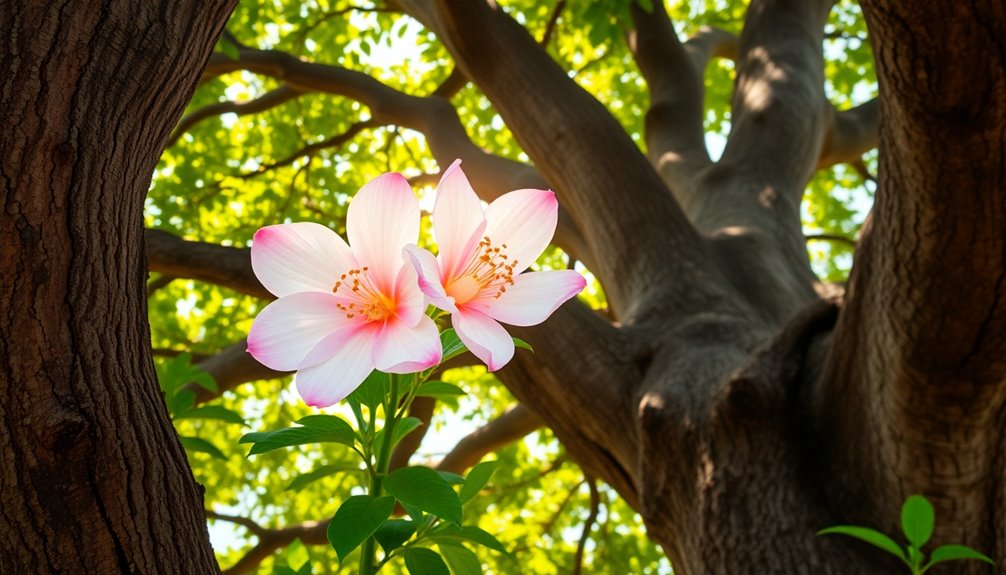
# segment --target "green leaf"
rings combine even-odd
[[[338,443],[352,447],[354,443],[355,434],[349,423],[335,416],[323,415],[315,415],[303,418],[297,422],[303,427],[295,427],[266,432],[256,432],[245,434],[238,442],[242,444],[249,443],[254,444],[248,454],[249,456],[264,453],[284,447],[314,443]]]
[[[296,477],[286,486],[285,490],[290,491],[297,491],[302,489],[308,485],[323,478],[339,473],[349,472],[358,473],[363,471],[357,467],[346,464],[333,464],[331,465],[324,465],[314,469],[309,472],[301,474]]]
[[[340,431],[347,428],[351,431],[353,430],[347,421],[337,416],[320,414],[306,416],[296,421],[297,424],[307,427],[328,431]]]
[[[195,409],[194,405],[196,393],[190,390],[180,390],[174,394],[166,397],[166,406],[173,419],[181,419],[186,413]]]
[[[398,421],[394,431],[394,435],[391,446],[392,449],[408,434],[423,424],[422,420],[415,417],[407,417]],[[383,440],[385,429],[376,432],[373,444],[375,456],[380,459],[383,448]]]
[[[920,548],[928,542],[932,535],[934,523],[934,511],[932,505],[922,495],[912,495],[907,499],[902,508],[901,515],[902,528],[909,542]]]
[[[440,470],[436,470],[439,475],[446,480],[449,484],[454,485],[460,485],[465,482],[465,478],[458,474],[452,472]]]
[[[922,570],[923,573],[935,564],[947,561],[956,560],[977,560],[986,562],[994,566],[996,564],[992,559],[981,553],[969,547],[961,545],[944,545],[937,548],[932,552],[929,563]]]
[[[180,387],[189,383],[194,383],[212,392],[218,391],[215,382],[210,374],[196,366],[191,364],[191,354],[183,353],[164,363],[158,371],[158,379],[161,389],[169,396],[173,395]]]
[[[413,521],[408,520],[388,519],[375,531],[374,536],[385,552],[389,553],[393,550],[399,547],[413,535],[417,528],[417,523]]]
[[[407,570],[412,575],[451,575],[447,566],[438,554],[430,549],[411,547],[404,550],[403,554]]]
[[[869,528],[854,526],[836,526],[819,531],[816,535],[840,534],[855,538],[875,546],[907,562],[907,557],[901,547],[886,535],[878,531]]]
[[[394,508],[395,501],[393,497],[387,496],[375,498],[368,495],[357,495],[349,498],[340,506],[328,527],[327,534],[329,542],[338,555],[340,563],[345,560],[345,557],[371,536],[390,515]]]
[[[514,344],[516,348],[522,348],[534,353],[532,346],[525,341],[519,338],[513,337],[512,339]]]
[[[463,526],[444,524],[439,528],[430,533],[430,538],[439,544],[443,542],[450,544],[459,544],[464,541],[469,541],[479,545],[502,553],[508,557],[513,558],[502,544],[492,535],[478,527],[469,525]]]
[[[460,498],[462,503],[466,503],[475,497],[488,482],[490,480],[498,465],[498,461],[492,460],[479,463],[470,471],[460,492]]]
[[[423,425],[423,421],[418,418],[410,416],[399,420],[395,427],[393,439],[393,446],[397,445],[404,437],[419,427]]]
[[[207,405],[186,410],[181,413],[175,415],[175,420],[188,419],[205,419],[218,420],[230,423],[245,425],[245,420],[240,414],[234,411],[218,405]]]
[[[424,383],[417,389],[416,396],[422,396],[440,398],[448,398],[466,395],[466,392],[459,387],[442,381],[432,380]]]
[[[305,565],[309,564],[309,554],[306,548],[300,539],[295,539],[286,549],[284,553],[287,565],[296,572],[301,571]]]
[[[389,391],[389,375],[376,370],[371,372],[363,382],[347,399],[352,402],[356,402],[371,409],[376,409],[376,407],[381,405]]]
[[[419,510],[427,512],[449,521],[460,523],[461,519],[461,502],[457,494],[447,481],[435,471],[427,467],[407,467],[395,470],[386,477],[384,485],[387,491],[393,495],[404,504],[412,506]]]
[[[442,363],[467,351],[467,348],[457,335],[453,328],[448,328],[441,333],[441,340],[443,351],[441,362]]]
[[[475,553],[461,545],[445,543],[437,543],[442,555],[451,569],[454,575],[483,575],[482,565]]]
[[[189,436],[180,436],[179,438],[184,448],[188,452],[199,452],[208,454],[217,459],[226,460],[227,456],[218,448],[207,440],[201,438]]]

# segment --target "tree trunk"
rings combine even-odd
[[[155,378],[150,351],[144,281],[143,202],[151,174],[174,123],[181,114],[234,2],[142,2],[107,0],[103,2],[5,2],[0,5],[0,127],[0,361],[0,573],[206,573],[218,570],[207,536],[201,494],[172,427]]]
[[[898,510],[908,494],[925,493],[938,509],[934,544],[963,543],[1002,559],[1006,551],[1003,410],[1006,399],[1006,299],[1001,296],[1006,267],[1006,153],[1006,54],[1001,47],[1006,21],[1003,2],[864,1],[881,87],[880,183],[870,236],[861,244],[845,303],[824,301],[807,261],[799,214],[804,188],[818,166],[863,148],[855,125],[877,120],[872,104],[838,118],[824,99],[821,42],[831,0],[753,0],[737,48],[731,133],[720,161],[711,163],[687,116],[702,108],[695,47],[679,42],[660,1],[632,8],[637,31],[634,53],[654,97],[646,126],[652,168],[610,128],[591,97],[565,75],[506,13],[482,2],[437,1],[431,14],[420,0],[399,0],[431,23],[468,76],[483,90],[566,205],[600,263],[596,269],[619,323],[611,325],[571,301],[545,325],[521,333],[537,349],[534,360],[520,355],[499,377],[553,429],[579,463],[617,489],[642,515],[652,535],[681,573],[891,573],[903,568],[880,551],[852,540],[813,535],[826,526],[853,522],[899,533]],[[987,573],[990,567],[974,561],[934,569],[933,573]]]

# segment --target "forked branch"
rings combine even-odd
[[[494,4],[477,0],[458,2],[444,0],[435,3],[435,29],[457,62],[493,103],[522,146],[548,180],[585,233],[598,262],[591,268],[598,274],[619,317],[638,295],[638,288],[652,281],[656,270],[672,270],[680,272],[679,283],[687,283],[689,265],[703,267],[698,238],[654,170],[612,115],[591,95],[570,79],[527,32]],[[664,247],[659,250],[641,249],[626,257],[625,246],[638,243],[641,236]]]
[[[704,73],[706,59],[701,56],[713,52],[713,42],[700,41],[689,51],[679,40],[662,2],[658,0],[652,3],[654,12],[648,13],[637,3],[632,3],[631,10],[635,29],[630,36],[630,45],[636,62],[649,88],[650,104],[646,114],[645,133],[648,157],[680,202],[686,205],[695,190],[694,175],[711,164],[705,141],[703,118]]]

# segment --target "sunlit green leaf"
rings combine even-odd
[[[345,560],[346,556],[354,550],[376,531],[392,512],[395,501],[393,497],[386,496],[374,498],[368,495],[358,495],[350,497],[342,504],[329,524],[327,535],[329,542],[338,555],[340,562]]]
[[[493,460],[481,462],[473,467],[466,477],[465,482],[460,492],[460,497],[463,503],[467,502],[476,496],[479,492],[490,480],[498,465],[498,461]]]
[[[335,416],[321,415],[316,415],[303,418],[297,422],[303,426],[264,432],[256,432],[245,434],[238,443],[253,443],[248,455],[255,455],[286,447],[305,444],[330,442],[343,444],[352,447],[354,443],[355,435],[351,426],[344,420]]]
[[[467,394],[460,387],[442,381],[432,380],[423,383],[416,392],[416,396],[423,396],[440,398],[461,396]]]
[[[438,545],[442,556],[449,566],[454,575],[482,575],[484,571],[481,563],[475,553],[461,545],[441,542]]]
[[[461,522],[461,502],[457,494],[447,481],[435,471],[427,467],[408,467],[398,469],[392,472],[385,478],[384,485],[385,489],[403,503],[450,521],[457,523]]]
[[[435,552],[429,549],[410,547],[403,552],[406,567],[410,575],[450,575],[448,568],[441,557]]]
[[[227,459],[226,455],[218,448],[207,440],[198,437],[186,436],[180,436],[179,439],[185,450],[189,452],[194,452],[205,453],[215,458],[223,460]]]
[[[441,341],[443,349],[442,363],[467,351],[467,348],[457,335],[453,328],[447,328],[441,334]]]
[[[509,555],[504,546],[492,535],[478,527],[469,525],[461,526],[446,524],[430,533],[430,538],[439,544],[441,542],[459,544],[466,541]]]

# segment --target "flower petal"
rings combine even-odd
[[[433,212],[434,231],[439,249],[439,258],[442,268],[442,280],[446,281],[460,274],[466,267],[481,236],[481,232],[477,231],[485,223],[485,215],[481,203],[460,166],[461,160],[456,160],[445,172],[437,187],[435,204]]]
[[[442,348],[438,330],[432,319],[424,315],[417,326],[410,327],[398,322],[388,321],[377,337],[373,351],[374,363],[379,370],[389,373],[409,374],[419,372],[438,364],[442,356]]]
[[[514,285],[508,287],[500,298],[481,298],[473,301],[469,304],[497,321],[516,326],[529,326],[542,323],[562,304],[576,295],[585,287],[586,282],[581,274],[573,270],[561,270],[524,273],[514,277]]]
[[[312,364],[305,362],[312,350],[330,335],[351,323],[344,313],[336,307],[339,299],[329,293],[303,292],[281,298],[268,305],[255,319],[248,335],[248,351],[260,362],[270,368],[283,371],[290,371]],[[325,358],[313,360],[316,364]]]
[[[346,242],[333,231],[319,224],[308,222],[291,223],[263,227],[255,234],[251,251],[252,269],[265,288],[278,297],[282,297],[295,293],[311,291],[330,292],[339,275],[357,265],[353,254]]]
[[[343,399],[355,390],[370,373],[374,369],[372,348],[378,333],[377,329],[361,329],[355,331],[352,337],[348,338],[330,359],[314,366],[299,370],[295,377],[295,383],[300,394],[308,405],[319,407],[329,406]]]
[[[508,246],[505,251],[511,262],[516,261],[515,274],[524,270],[535,261],[548,245],[554,235],[558,214],[558,204],[553,192],[533,189],[521,189],[502,195],[489,205],[486,211],[487,226],[484,232],[498,248],[504,242]]]
[[[406,179],[399,173],[389,173],[379,176],[363,186],[349,205],[347,216],[347,233],[350,244],[360,264],[369,267],[369,276],[376,287],[386,294],[390,294],[402,263],[402,250],[404,246],[418,241],[420,225],[420,209],[416,198]]]
[[[513,341],[507,331],[495,320],[487,316],[478,310],[463,308],[451,316],[453,325],[459,337],[472,353],[486,364],[489,371],[497,371],[512,359],[515,350]]]
[[[416,326],[425,315],[426,305],[426,298],[420,288],[417,270],[409,260],[401,265],[397,276],[394,291],[395,311],[396,315],[395,320],[409,327]]]
[[[439,308],[452,313],[457,311],[453,298],[447,295],[440,279],[440,270],[438,261],[430,252],[415,245],[410,245],[405,247],[403,253],[411,262],[418,274],[418,286],[425,295],[430,298],[432,304]]]

